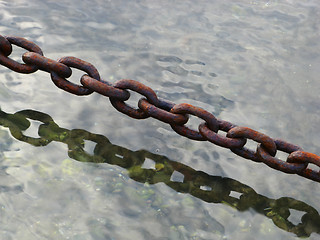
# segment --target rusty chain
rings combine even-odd
[[[24,38],[11,36],[0,36],[0,64],[16,72],[23,73],[32,73],[38,70],[42,70],[51,74],[51,78],[56,86],[70,93],[77,95],[87,95],[96,92],[105,96],[109,97],[111,104],[119,111],[133,118],[140,119],[151,117],[169,124],[174,131],[187,138],[199,141],[209,141],[219,146],[229,149],[236,154],[244,158],[257,162],[262,162],[272,168],[287,173],[296,174],[315,181],[320,182],[320,171],[313,170],[309,165],[312,164],[320,168],[320,157],[315,154],[303,151],[300,147],[279,139],[274,139],[262,133],[246,127],[237,126],[229,122],[223,120],[217,119],[214,115],[203,109],[186,103],[176,104],[172,102],[158,98],[157,94],[149,87],[141,83],[134,80],[124,79],[117,81],[113,84],[101,79],[97,69],[91,64],[75,57],[65,57],[61,58],[56,61],[45,57],[41,49],[34,43]],[[23,64],[14,60],[9,57],[12,52],[12,44],[29,51],[22,55]],[[138,109],[132,107],[125,103],[130,97],[129,90],[139,93],[145,97],[140,99],[138,103]],[[67,80],[72,74],[71,68],[75,68],[83,71],[87,73],[81,77],[80,81],[82,85],[75,84]],[[188,117],[191,114],[205,121],[199,125],[198,131],[187,127]],[[248,138],[258,143],[256,151],[254,151],[245,147]],[[276,151],[281,151],[289,154],[285,161],[276,157]],[[226,136],[217,133],[220,131],[226,132]]]

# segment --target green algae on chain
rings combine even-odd
[[[222,203],[232,207],[240,211],[247,211],[252,208],[258,213],[263,215],[272,220],[276,226],[299,237],[307,237],[314,233],[320,233],[320,216],[316,209],[309,205],[301,201],[287,197],[282,197],[278,199],[271,199],[259,194],[252,188],[233,179],[217,176],[213,176],[201,171],[197,171],[186,165],[171,160],[164,156],[151,153],[144,150],[134,151],[112,144],[105,136],[78,129],[69,130],[58,126],[51,117],[47,114],[31,110],[25,110],[12,114],[6,113],[0,110],[0,125],[8,128],[12,132],[16,129],[20,130],[20,135],[11,134],[20,141],[26,142],[34,146],[44,146],[53,141],[64,143],[68,146],[68,153],[69,157],[82,162],[105,163],[119,166],[127,170],[129,177],[134,180],[146,184],[150,184],[163,183],[177,192],[189,194],[206,202],[211,203]],[[40,138],[33,138],[23,135],[22,130],[25,130],[31,125],[28,119],[30,119],[42,122],[38,131]],[[288,218],[290,217],[290,210],[296,210],[304,213],[301,218],[301,222],[297,224],[293,224]],[[153,198],[154,194],[152,189],[148,189],[138,193],[138,197],[144,201]],[[85,151],[85,141],[87,140],[96,143],[93,154],[90,154]],[[183,175],[183,180],[179,182],[171,179],[174,172],[178,172]],[[146,159],[154,162],[154,168],[146,168],[143,166]],[[125,187],[116,186],[115,191],[124,191]],[[241,195],[238,197],[232,196],[232,191]],[[47,144],[39,144],[39,139],[40,139]],[[280,141],[278,146],[284,147]]]

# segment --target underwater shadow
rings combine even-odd
[[[186,165],[169,159],[165,156],[159,155],[143,150],[133,151],[117,145],[112,144],[107,137],[80,129],[69,130],[58,126],[48,114],[32,110],[24,110],[11,114],[0,110],[0,125],[9,129],[12,136],[16,139],[30,144],[34,146],[44,146],[53,141],[65,143],[68,147],[68,153],[69,157],[75,160],[83,162],[106,163],[119,166],[126,169],[130,178],[138,182],[152,184],[163,183],[178,192],[187,193],[208,203],[222,203],[232,207],[240,211],[245,211],[252,209],[268,218],[270,218],[276,226],[299,237],[307,237],[314,233],[320,234],[320,216],[315,208],[301,201],[288,197],[282,197],[278,199],[271,199],[265,196],[259,194],[252,188],[233,179],[219,176],[212,176],[202,171],[198,171]],[[35,138],[24,135],[23,131],[27,130],[31,124],[28,119],[43,122],[39,127],[38,132],[39,138]],[[294,224],[288,219],[290,216],[290,210],[296,210],[304,213],[301,218],[300,223]],[[92,155],[85,151],[85,141],[90,141],[96,144]],[[173,176],[178,173],[184,177],[176,179]]]

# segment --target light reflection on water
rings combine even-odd
[[[126,78],[136,79],[156,90],[160,97],[179,103],[186,102],[202,107],[214,113],[217,117],[262,131],[273,137],[279,137],[301,146],[306,150],[319,154],[318,124],[319,120],[319,86],[317,82],[319,73],[319,45],[318,41],[319,5],[315,0],[302,3],[293,1],[260,3],[254,2],[205,1],[197,5],[190,1],[179,2],[131,1],[18,1],[0,1],[1,34],[22,36],[37,42],[47,57],[54,58],[70,55],[89,61],[97,67],[102,77],[110,81]],[[189,196],[178,194],[162,184],[147,186],[132,181],[122,169],[114,166],[87,164],[71,161],[67,154],[66,147],[56,142],[42,148],[36,148],[14,140],[7,136],[2,151],[3,184],[17,190],[1,193],[2,221],[1,235],[14,239],[67,239],[165,239],[269,239],[273,237],[290,239],[294,236],[279,229],[269,220],[252,211],[242,213],[221,205],[209,204]],[[106,99],[96,94],[88,97],[76,97],[57,89],[51,82],[47,73],[37,73],[25,76],[0,67],[1,81],[1,109],[9,113],[31,108],[49,114],[60,125],[69,129],[78,128],[108,136],[112,143],[134,150],[144,149],[159,153],[210,175],[230,177],[250,186],[257,192],[270,198],[291,197],[309,204],[318,210],[319,185],[303,178],[277,172],[263,165],[246,161],[225,150],[206,143],[198,143],[179,137],[167,126],[154,120],[135,121],[115,111]],[[157,199],[143,200],[142,192],[152,190],[172,212],[168,218],[149,206]],[[120,184],[125,186],[125,193],[116,195],[110,190]],[[196,218],[207,219],[209,228],[202,230],[204,222],[192,220],[197,208]],[[74,71],[73,82],[81,76],[80,72]],[[213,228],[217,222],[224,227],[223,231]],[[310,239],[318,237],[313,234]]]

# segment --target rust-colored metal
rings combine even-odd
[[[196,116],[204,120],[210,130],[217,132],[219,128],[219,124],[217,119],[216,119],[214,115],[203,109],[186,103],[182,103],[174,106],[170,111],[171,113],[182,114],[191,114]],[[202,141],[206,141],[207,139],[200,134],[202,133],[199,132],[182,125],[171,124],[172,129],[181,135],[194,140]]]
[[[51,78],[55,85],[60,88],[70,93],[72,93],[76,95],[88,95],[94,92],[92,90],[84,87],[73,83],[67,80],[62,76],[61,76],[56,72],[51,72]],[[88,75],[100,81],[100,76],[97,69],[91,64],[78,58],[72,57],[62,57],[64,58],[60,58],[57,62],[65,65],[69,67],[71,67],[85,71]]]
[[[298,175],[299,175],[314,181],[320,182],[320,172],[318,171],[313,170],[309,168],[304,169],[301,173],[298,173]]]
[[[318,167],[320,167],[320,158],[318,155],[300,150],[298,151],[292,152],[288,157],[287,161],[291,163],[307,164],[310,163],[315,165]],[[313,170],[309,168],[307,168],[297,174],[316,181],[320,181],[320,171],[316,172]]]
[[[43,53],[41,49],[38,45],[33,42],[21,37],[11,36],[5,36],[5,37],[10,43],[25,49],[29,51],[39,53],[41,55],[43,55]]]
[[[247,127],[235,127],[231,129],[227,132],[227,137],[232,138],[242,138],[251,139],[262,144],[263,146],[268,152],[271,156],[275,156],[277,148],[275,142],[268,136],[264,134],[254,130]],[[261,161],[257,155],[257,152],[255,152],[247,148],[243,147],[241,148],[232,148],[231,151],[245,158],[250,159],[254,161],[259,162]]]
[[[297,173],[297,174],[303,171],[307,167],[307,163],[303,162],[299,163],[299,162],[295,163],[289,160],[290,155],[298,151],[302,151],[302,148],[298,146],[284,141],[280,139],[273,139],[276,145],[278,151],[281,151],[289,154],[289,155],[286,161],[284,161],[275,157],[271,156],[261,145],[258,145],[257,152],[258,155],[262,162],[275,169],[278,169],[284,172],[289,173]]]
[[[286,173],[294,173],[315,181],[320,182],[320,172],[309,168],[308,165],[313,164],[320,169],[320,156],[303,151],[300,147],[279,139],[273,139],[264,134],[249,128],[237,126],[229,122],[218,119],[212,114],[201,108],[186,103],[176,104],[167,100],[160,99],[152,89],[143,84],[133,80],[125,79],[118,81],[113,85],[107,81],[101,80],[97,69],[91,64],[75,57],[64,57],[56,61],[43,56],[42,50],[34,43],[23,38],[3,36],[0,35],[0,63],[13,71],[23,73],[32,73],[39,69],[51,73],[51,77],[55,85],[64,90],[77,95],[87,95],[93,92],[97,92],[110,98],[111,104],[119,111],[133,118],[140,119],[151,117],[170,124],[174,131],[181,135],[194,140],[203,141],[207,140],[215,144],[229,149],[238,155],[257,162],[262,162],[271,167]],[[8,57],[12,52],[12,43],[29,51],[21,57],[26,64],[22,64],[13,60]],[[72,67],[82,70],[88,74],[81,77],[81,82],[82,86],[70,82],[65,79],[72,75]],[[130,97],[128,89],[141,94],[146,97],[139,100],[138,105],[139,108],[133,108],[125,103]],[[199,131],[194,130],[185,126],[188,120],[188,114],[194,115],[204,120],[198,127]],[[244,146],[249,138],[258,143],[257,150],[253,151]],[[275,157],[277,150],[290,154],[285,162]],[[218,134],[219,130],[227,132],[226,137]]]
[[[307,152],[303,151],[299,150],[301,151],[296,151],[290,154],[288,158],[288,162],[303,163],[308,162],[306,163],[311,163],[317,165],[319,168],[320,166],[320,157],[312,153]]]
[[[156,106],[158,105],[158,99],[156,93],[149,87],[139,82],[133,80],[127,79],[123,79],[116,82],[115,81],[114,88],[125,89],[125,90],[129,89],[136,92],[141,94],[146,97],[149,102]],[[125,103],[124,101],[119,100],[115,98],[110,98],[110,101],[113,106],[119,111],[133,118],[140,119],[144,119],[149,117],[150,115],[146,112],[142,111],[141,109],[137,109],[133,108]]]
[[[22,59],[26,64],[39,66],[39,70],[40,69],[49,73],[54,72],[58,74],[60,76],[64,78],[67,78],[71,76],[72,72],[71,68],[66,65],[53,60],[45,57],[37,53],[31,52],[27,52],[22,55]]]
[[[282,160],[270,155],[263,146],[262,144],[259,144],[257,148],[257,153],[262,161],[263,162],[270,167],[281,171],[287,173],[293,174],[297,174],[304,170],[307,166],[307,163],[290,163]]]
[[[148,100],[143,98],[139,100],[138,104],[139,108],[148,113],[150,116],[159,120],[166,123],[173,124],[183,125],[183,124],[187,123],[188,119],[188,115],[177,114],[166,111],[151,104],[147,101]]]
[[[113,86],[116,88],[124,89],[128,89],[136,92],[139,93],[147,98],[148,101],[153,104],[156,105],[158,104],[158,98],[155,92],[149,87],[141,83],[134,80],[128,79],[124,79],[117,81]]]
[[[1,64],[12,70],[16,72],[23,73],[32,73],[38,70],[38,66],[36,65],[22,64],[8,57],[11,54],[12,50],[12,45],[11,47],[11,51],[7,43],[13,44],[29,51],[39,53],[37,54],[43,55],[42,50],[34,43],[23,38],[17,37],[5,36],[7,42],[4,40],[1,41],[4,42],[4,46],[0,48],[1,49],[0,54],[0,64]]]
[[[12,52],[12,46],[10,42],[4,37],[0,35],[0,52],[5,56],[9,56]]]
[[[209,129],[206,123],[203,123],[199,125],[199,132],[209,141],[217,145],[222,147],[231,149],[236,148],[241,148],[246,144],[247,140],[244,138],[233,138],[225,137]],[[224,131],[228,132],[232,127],[232,125],[227,128],[224,125]],[[220,131],[220,127],[219,125],[219,129]]]
[[[98,81],[98,80],[87,75],[83,75],[81,78],[81,84],[85,87],[103,95],[112,98],[114,98],[121,101],[125,101],[129,99],[130,95],[130,93],[126,90],[125,90],[118,88],[113,87],[111,84],[103,80]]]
[[[158,107],[164,110],[169,111],[172,109],[175,104],[176,103],[174,103],[170,101],[159,98],[158,97],[158,102],[157,107]]]

